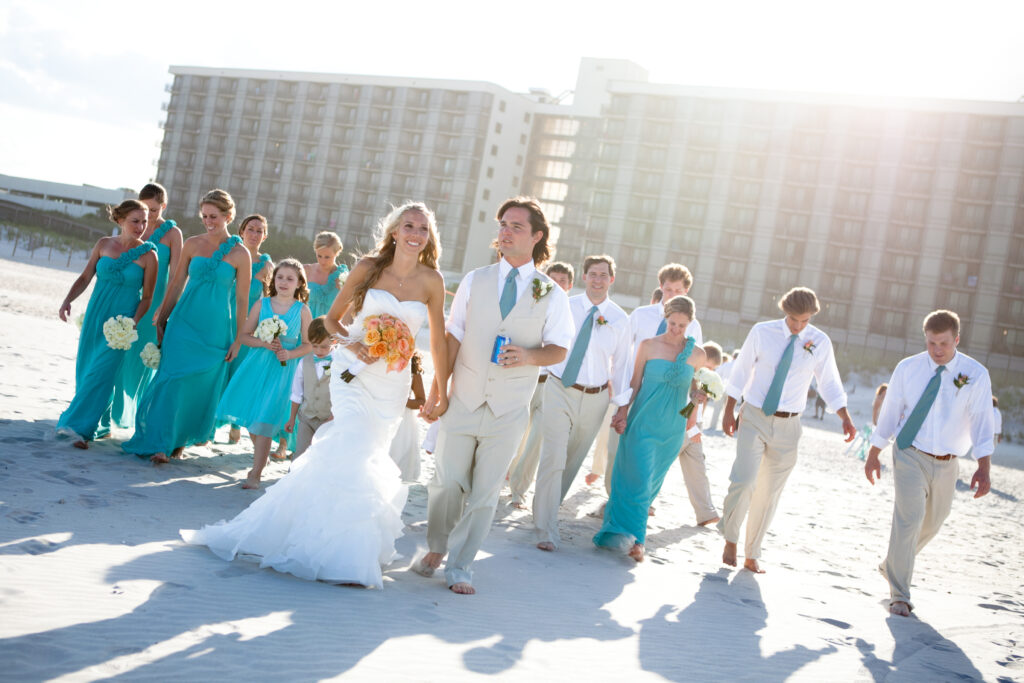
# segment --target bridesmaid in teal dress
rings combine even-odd
[[[270,255],[259,251],[262,244],[267,238],[269,233],[267,218],[258,214],[251,214],[241,221],[238,232],[243,244],[250,253],[251,265],[251,276],[247,311],[266,293],[270,283],[274,267]],[[240,348],[238,355],[230,364],[228,374],[228,382],[232,378],[251,348],[243,344]],[[241,435],[239,425],[232,423],[227,441],[232,444],[238,443]]]
[[[159,264],[150,310],[137,324],[138,339],[127,353],[115,380],[111,409],[101,422],[101,428],[108,432],[111,424],[125,429],[134,427],[137,402],[155,374],[155,370],[143,365],[140,354],[148,343],[157,343],[155,320],[169,280],[180,256],[183,240],[182,233],[174,221],[165,219],[163,213],[167,205],[167,194],[164,187],[156,183],[148,183],[139,193],[139,201],[148,207],[147,229],[142,239],[155,245]]]
[[[642,342],[637,350],[630,403],[617,411],[611,424],[621,435],[612,472],[610,497],[605,507],[602,527],[592,541],[599,547],[626,550],[636,562],[643,561],[648,512],[667,471],[676,458],[685,438],[686,419],[678,413],[688,403],[694,371],[704,362],[704,351],[695,345],[695,339],[684,334],[695,313],[694,302],[686,296],[676,296],[665,304],[666,332]]]
[[[137,413],[135,435],[123,445],[125,451],[142,456],[149,455],[154,463],[168,463],[168,456],[179,457],[186,446],[211,440],[215,427],[215,408],[227,381],[228,364],[237,354],[241,343],[239,333],[244,322],[250,282],[251,263],[248,251],[241,244],[241,238],[229,234],[227,226],[234,219],[234,203],[229,194],[219,189],[206,194],[200,202],[200,214],[207,233],[186,239],[173,279],[167,289],[157,320],[157,334],[162,343],[162,358],[155,377],[142,396]]]
[[[305,265],[310,290],[309,307],[314,318],[326,315],[343,283],[342,276],[348,273],[349,269],[347,265],[337,263],[337,259],[343,250],[342,240],[335,232],[324,231],[317,234],[313,243],[317,263]]]
[[[121,234],[117,237],[103,237],[96,243],[86,267],[73,284],[59,311],[60,320],[67,321],[71,313],[71,303],[86,290],[95,273],[97,282],[87,306],[81,331],[76,360],[76,393],[68,408],[60,417],[57,424],[57,434],[72,438],[74,446],[85,449],[88,441],[96,437],[100,419],[110,407],[115,377],[128,351],[111,349],[106,342],[102,327],[109,318],[119,315],[133,318],[136,324],[144,317],[151,304],[158,267],[154,244],[140,240],[147,227],[147,206],[135,200],[126,200],[115,208],[108,208],[109,217],[121,227]]]
[[[230,382],[217,407],[217,418],[246,426],[254,446],[254,464],[242,488],[257,489],[275,437],[282,432],[290,414],[290,398],[292,379],[299,359],[310,351],[311,347],[307,340],[307,329],[312,318],[309,309],[303,302],[308,299],[308,288],[302,265],[297,260],[288,258],[281,261],[274,270],[269,296],[263,298],[252,307],[241,333],[242,344],[253,348]],[[269,343],[253,336],[259,323],[277,315],[287,326],[286,333]]]

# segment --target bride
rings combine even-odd
[[[334,350],[330,386],[333,420],[320,427],[303,458],[293,463],[290,472],[234,519],[179,533],[187,544],[205,545],[226,561],[238,554],[257,556],[261,565],[307,579],[382,587],[381,567],[395,558],[394,541],[402,532],[401,512],[408,493],[389,454],[389,445],[404,411],[411,381],[410,370],[388,371],[385,362],[372,358],[367,347],[349,338],[346,347]],[[328,331],[348,336],[340,320],[353,313],[353,338],[360,338],[365,320],[387,313],[405,322],[414,337],[424,322],[429,322],[431,351],[438,387],[448,386],[448,366],[443,317],[444,283],[437,266],[440,250],[434,214],[422,203],[408,203],[392,210],[379,224],[377,246],[355,266],[325,317]],[[424,405],[420,413],[429,420],[438,417],[447,410],[448,398],[442,394],[434,405]]]

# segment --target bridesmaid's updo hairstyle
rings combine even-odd
[[[304,302],[308,302],[309,296],[309,292],[307,280],[303,265],[297,260],[293,258],[284,258],[275,266],[269,287],[269,295],[272,297],[277,295],[276,286],[276,275],[281,268],[286,267],[295,270],[298,275],[299,283],[294,295],[295,299]]]
[[[158,183],[148,183],[140,190],[138,198],[140,201],[143,200],[151,199],[162,205],[167,205],[167,192],[165,188]]]
[[[440,246],[435,217],[432,211],[422,202],[407,202],[394,208],[379,221],[375,234],[377,243],[373,251],[367,255],[373,261],[366,279],[356,286],[353,295],[353,309],[357,314],[362,308],[366,294],[379,279],[383,271],[393,262],[396,249],[396,234],[405,213],[412,211],[420,212],[426,217],[428,225],[428,243],[419,254],[419,262],[437,271],[440,254]]]
[[[672,298],[664,304],[664,316],[666,318],[675,313],[681,313],[687,316],[691,322],[695,319],[695,302],[689,297],[684,295],[680,295]]]
[[[230,194],[221,189],[215,189],[206,193],[200,201],[200,208],[205,204],[209,204],[214,206],[224,213],[228,215],[229,219],[233,219],[235,215],[235,204]]]
[[[314,239],[313,246],[314,250],[326,247],[332,248],[336,253],[343,251],[343,244],[341,239],[335,232],[327,231],[322,231],[317,234]]]
[[[254,221],[261,221],[265,227],[265,234],[269,236],[269,224],[267,218],[259,214],[251,214],[242,219],[239,225],[237,232],[240,236],[243,234],[245,229],[248,224]]]
[[[133,199],[126,199],[115,207],[107,206],[106,210],[110,221],[119,224],[131,213],[138,210],[148,213],[148,207],[140,201]]]

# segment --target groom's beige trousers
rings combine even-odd
[[[513,503],[524,504],[526,495],[536,476],[540,457],[540,450],[543,437],[543,398],[547,379],[543,383],[539,381],[532,397],[529,409],[528,427],[521,443],[517,454],[510,466],[508,477]],[[548,376],[543,374],[542,379]]]
[[[609,402],[609,393],[605,387],[596,393],[586,393],[578,389],[564,387],[560,379],[552,375],[545,385],[543,430],[544,434],[533,502],[533,515],[537,541],[558,544],[560,539],[558,529],[558,510],[581,466],[599,430]]]
[[[913,607],[910,598],[910,587],[916,555],[937,533],[950,512],[959,470],[958,459],[939,460],[914,448],[900,449],[893,445],[894,510],[888,554],[883,567],[891,589],[891,602],[902,601]]]
[[[776,510],[781,493],[797,459],[798,444],[802,431],[800,416],[784,417],[766,416],[760,408],[747,403],[740,412],[740,425],[736,433],[736,458],[730,473],[730,485],[723,506],[722,518],[718,524],[727,542],[738,543],[741,524],[747,518],[745,554],[746,559],[759,559],[761,552],[761,544]]]
[[[705,458],[703,450],[702,441],[697,441],[687,438],[679,453],[678,457],[689,499],[694,510],[698,525],[714,519],[719,516],[712,500],[709,482],[706,471]]]
[[[507,473],[529,419],[528,404],[497,417],[486,403],[471,411],[455,396],[451,396],[448,410],[443,417],[436,450],[435,472],[428,486],[428,547],[431,552],[448,553],[445,574],[448,585],[473,581],[470,566],[488,533],[494,516],[496,504]]]

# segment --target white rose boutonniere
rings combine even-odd
[[[543,282],[538,278],[534,278],[532,282],[532,295],[535,302],[539,302],[541,298],[547,295],[553,289],[554,285],[549,282]]]

